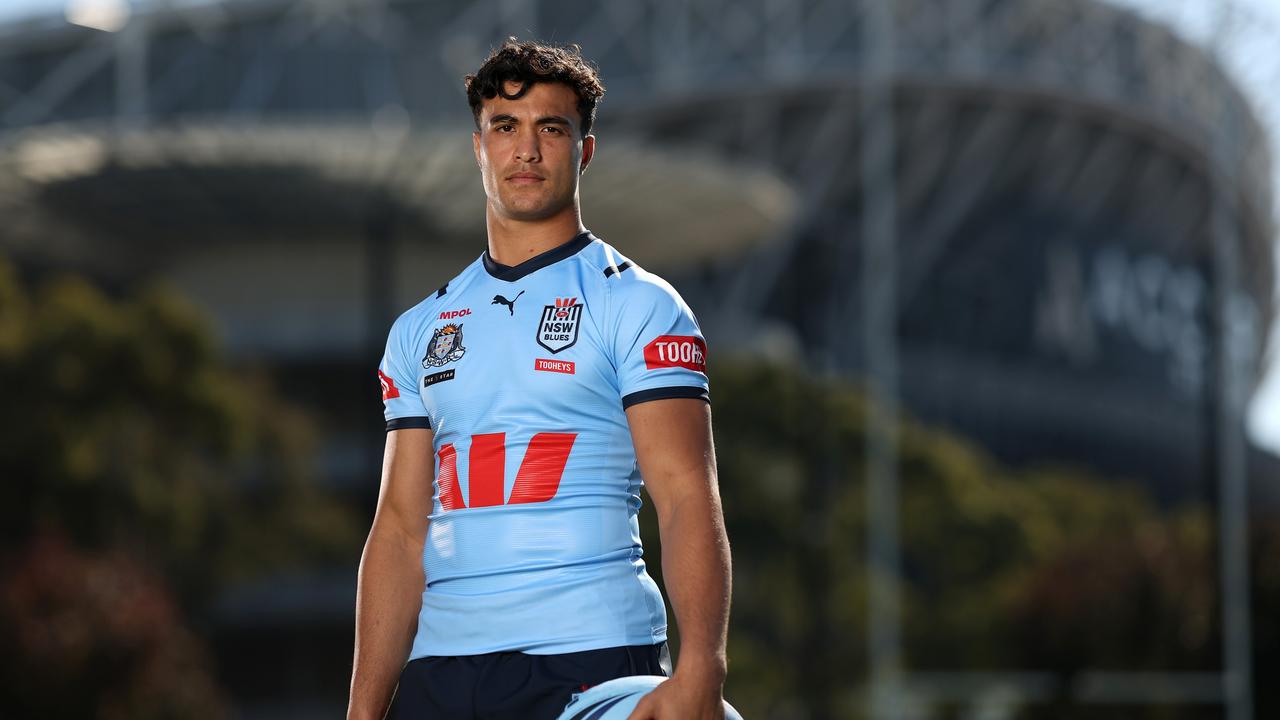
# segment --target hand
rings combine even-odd
[[[721,685],[713,681],[702,681],[676,675],[659,685],[642,699],[627,720],[723,720],[725,716],[722,695]]]

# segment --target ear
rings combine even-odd
[[[580,163],[580,175],[585,173],[594,155],[596,139],[594,135],[588,135],[583,139],[582,146],[582,155]]]
[[[475,130],[472,134],[473,144],[473,153],[475,161],[478,167],[481,166],[481,161],[480,157],[481,153],[480,146],[480,132]]]

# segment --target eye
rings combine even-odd
[[[542,131],[557,134],[563,134],[563,129],[559,127],[555,126],[545,126]]]
[[[501,132],[507,132],[514,131],[514,127],[509,124],[503,124],[496,127],[494,131]]]

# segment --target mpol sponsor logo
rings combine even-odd
[[[464,308],[459,310],[442,311],[439,316],[440,320],[454,319],[467,316],[471,314],[471,310],[468,308]]]
[[[575,364],[571,361],[555,360],[540,358],[535,360],[535,371],[555,372],[567,374],[575,374]]]
[[[646,368],[650,370],[664,368],[680,367],[699,372],[706,373],[706,344],[701,338],[694,336],[663,335],[656,338],[645,346],[644,353]]]

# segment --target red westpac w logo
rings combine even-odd
[[[442,508],[447,510],[548,501],[556,495],[565,466],[577,433],[541,432],[531,438],[517,474],[510,498],[504,503],[505,432],[472,435],[468,457],[470,465],[468,503],[463,500],[457,470],[456,451],[452,443],[445,444],[438,450],[439,470],[437,480]]]
[[[556,311],[555,315],[556,319],[564,319],[569,316],[570,308],[576,304],[576,298],[562,298],[556,297],[555,304]]]

